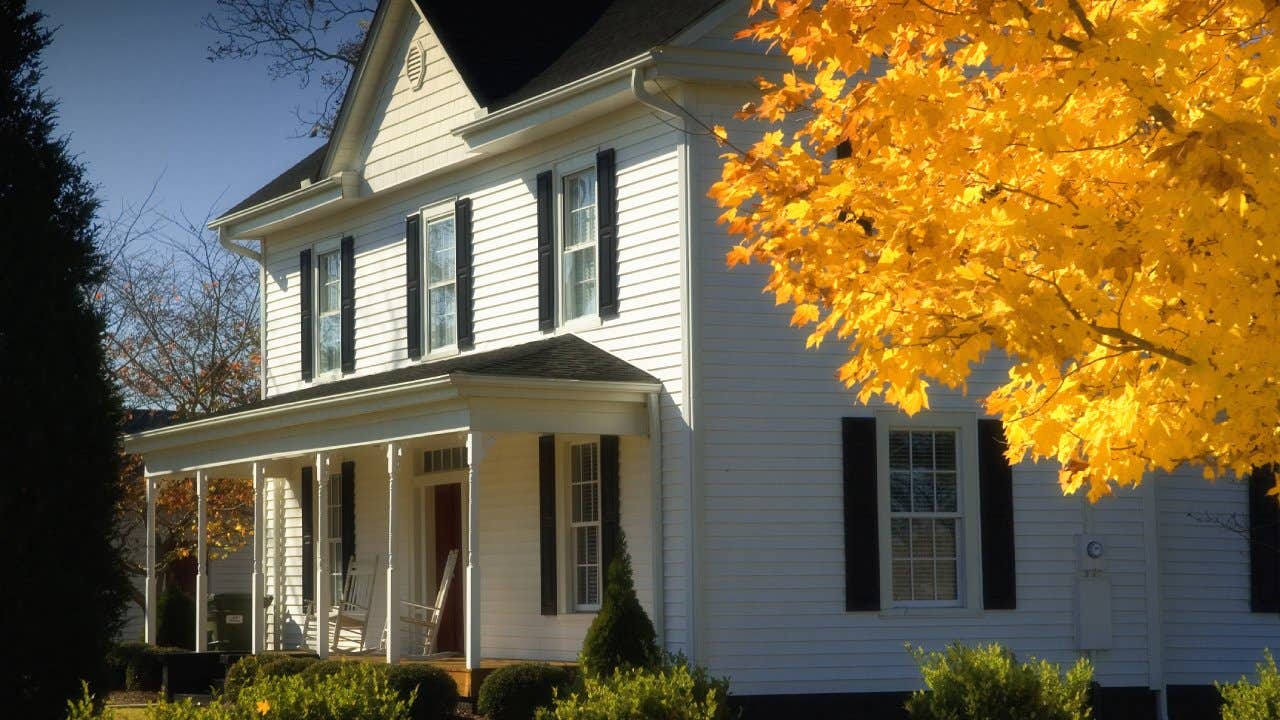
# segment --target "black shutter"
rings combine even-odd
[[[541,583],[541,615],[556,615],[558,611],[556,530],[556,471],[554,435],[544,435],[539,438],[539,516]]]
[[[846,570],[846,611],[880,610],[880,590],[876,442],[875,418],[842,418],[845,558]]]
[[[312,253],[310,249],[301,250],[299,262],[300,274],[299,290],[300,294],[301,350],[302,380],[307,381],[312,380],[314,373],[314,337],[313,306],[314,294],[312,288]]]
[[[412,361],[422,357],[422,306],[423,302],[421,282],[422,268],[422,243],[420,235],[420,216],[415,214],[405,218],[406,258],[406,294],[407,350],[408,356]]]
[[[341,277],[341,316],[340,320],[341,330],[341,368],[343,373],[353,372],[355,367],[354,318],[355,314],[354,271],[354,242],[351,236],[342,237],[340,247]]]
[[[342,573],[346,577],[351,559],[355,554],[355,463],[351,461],[342,462],[340,486],[341,525]]]
[[[1251,611],[1258,613],[1280,613],[1280,504],[1275,496],[1266,495],[1275,482],[1273,467],[1254,469],[1249,478],[1249,498],[1250,598]]]
[[[617,549],[620,530],[620,482],[619,437],[615,435],[601,435],[600,440],[601,521],[602,591],[607,588],[608,568],[613,559]]]
[[[456,299],[457,325],[457,341],[459,349],[470,349],[474,347],[473,308],[474,275],[472,261],[473,236],[472,231],[472,201],[468,198],[461,198],[455,204],[455,252],[457,295]]]
[[[603,318],[617,315],[619,307],[618,244],[617,221],[617,187],[615,151],[610,148],[599,151],[596,158],[599,273],[599,314]]]
[[[999,420],[978,420],[978,449],[980,497],[983,594],[983,608],[988,609],[1016,609],[1015,541],[1012,484],[1012,470],[1004,455],[1006,447],[1002,424]]]
[[[304,601],[315,600],[315,584],[314,501],[314,467],[307,466],[301,469],[301,484],[299,497],[301,513],[302,535],[302,597]]]
[[[537,207],[537,248],[538,268],[539,330],[553,330],[555,326],[555,292],[553,242],[554,227],[553,220],[554,194],[551,171],[539,173],[536,179]]]

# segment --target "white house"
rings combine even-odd
[[[262,266],[263,399],[244,408],[127,437],[128,448],[145,456],[149,489],[170,477],[253,477],[258,494],[252,587],[275,601],[254,618],[256,650],[302,645],[306,603],[328,606],[350,559],[381,563],[365,647],[398,662],[411,651],[399,603],[433,601],[448,550],[460,550],[459,572],[445,609],[438,650],[459,652],[468,671],[496,659],[574,660],[601,594],[603,561],[624,529],[640,596],[666,646],[731,679],[750,716],[848,717],[850,707],[888,717],[920,677],[903,644],[1000,641],[1018,652],[1064,663],[1086,654],[1096,663],[1103,717],[1208,718],[1213,681],[1239,678],[1280,638],[1280,524],[1255,483],[1207,483],[1191,472],[1160,477],[1096,505],[1060,493],[1052,466],[1003,463],[999,424],[983,417],[976,401],[1002,379],[999,361],[976,372],[970,397],[937,392],[933,411],[908,419],[888,409],[859,406],[833,377],[844,348],[810,351],[762,287],[760,268],[727,269],[723,257],[731,244],[706,193],[722,162],[703,125],[759,134],[731,117],[754,92],[752,79],[786,69],[783,59],[731,37],[747,23],[745,0],[615,0],[566,6],[556,32],[536,33],[477,4],[383,0],[329,143],[211,223],[227,250],[251,257]],[[326,637],[324,612],[311,629]]]

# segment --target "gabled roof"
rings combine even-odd
[[[573,335],[562,335],[515,346],[457,356],[349,379],[318,384],[205,416],[210,417],[226,416],[301,401],[384,387],[412,381],[458,374],[500,377],[628,383],[659,383],[652,375]]]
[[[562,0],[553,4],[535,2],[511,3],[499,8],[483,2],[446,0],[412,0],[430,23],[477,102],[491,111],[504,108],[620,63],[672,38],[725,0]],[[228,210],[224,217],[297,190],[303,180],[318,181],[331,145],[327,143]],[[347,89],[340,118],[351,100],[361,68],[357,68]],[[390,0],[381,1],[374,26]],[[366,63],[369,47],[362,52],[361,66]]]

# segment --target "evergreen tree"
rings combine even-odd
[[[0,400],[4,401],[0,432],[5,444],[5,478],[0,484],[0,547],[4,554],[5,645],[16,652],[0,678],[0,707],[7,718],[62,718],[68,699],[80,695],[79,680],[99,681],[104,675],[105,656],[119,628],[128,590],[123,562],[111,540],[117,491],[120,409],[102,349],[103,320],[92,308],[92,294],[103,276],[103,261],[94,248],[96,200],[82,166],[69,154],[66,140],[55,135],[56,104],[42,93],[40,54],[52,40],[40,14],[28,11],[23,0],[0,0],[0,331]]]
[[[592,676],[608,676],[616,669],[629,667],[644,668],[656,667],[661,661],[661,653],[657,645],[655,628],[639,602],[633,583],[631,562],[623,532],[619,528],[615,553],[607,567],[607,581],[601,606],[585,637],[580,661],[583,671]]]

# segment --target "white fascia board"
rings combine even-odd
[[[649,393],[660,392],[662,388],[659,382],[626,382],[496,376],[455,372],[450,377],[462,398],[492,398],[579,401],[600,401],[645,404]]]
[[[340,107],[330,136],[332,144],[322,164],[322,174],[330,174],[338,170],[350,169],[351,161],[359,157],[365,134],[368,130],[370,110],[379,93],[378,82],[385,69],[399,28],[407,13],[404,6],[415,4],[410,0],[383,0],[379,4],[347,91],[350,95]]]
[[[558,130],[568,116],[572,115],[572,124],[580,123],[589,117],[606,112],[609,108],[599,107],[604,101],[625,95],[628,91],[628,78],[632,69],[652,64],[652,57],[648,51],[615,65],[497,111],[453,129],[452,134],[461,138],[474,150],[484,147],[486,151],[503,149],[512,143],[495,144],[518,135],[521,141],[527,141]]]
[[[210,229],[222,231],[228,239],[255,239],[276,231],[308,221],[327,213],[343,207],[359,197],[359,174],[349,171],[334,175],[286,194],[232,214],[214,219],[206,226]]]
[[[221,416],[216,416],[127,435],[123,438],[126,452],[144,454],[264,430],[277,430],[281,428],[319,423],[355,414],[365,415],[412,405],[421,405],[456,398],[458,393],[451,387],[448,375],[431,378],[253,409]]]
[[[777,76],[790,71],[800,72],[786,56],[694,48],[666,46],[653,49],[657,79],[714,84],[744,84],[756,87],[758,78],[762,76]]]

